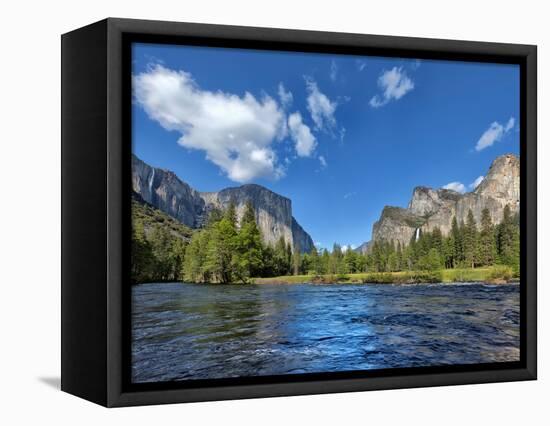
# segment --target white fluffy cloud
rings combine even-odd
[[[444,189],[452,190],[457,192],[462,193],[466,192],[466,188],[465,185],[459,182],[451,182],[443,186]]]
[[[284,108],[286,108],[292,105],[293,101],[293,96],[292,92],[286,90],[284,85],[282,84],[284,83],[279,83],[278,88],[278,95],[281,103]]]
[[[258,178],[277,179],[284,175],[284,168],[279,164],[277,156],[272,147],[273,142],[286,136],[286,122],[284,113],[275,100],[266,95],[261,99],[257,99],[248,92],[241,96],[220,91],[213,92],[200,89],[188,72],[172,70],[159,64],[150,66],[145,72],[133,76],[133,92],[135,99],[144,109],[150,118],[156,121],[165,129],[179,132],[181,136],[178,143],[187,148],[205,151],[207,159],[217,165],[231,180],[242,183]]]
[[[317,130],[328,130],[336,126],[336,121],[334,115],[337,107],[337,103],[332,101],[324,94],[320,91],[317,84],[313,79],[306,77],[306,88],[308,93],[307,100],[307,107],[313,121]]]
[[[475,190],[481,183],[484,179],[484,176],[480,176],[473,181],[469,186],[469,187],[471,190]]]
[[[378,79],[378,87],[381,89],[382,93],[372,97],[369,103],[374,109],[385,105],[390,101],[399,99],[409,92],[414,89],[414,82],[409,78],[404,70],[400,67],[394,67],[390,70],[384,70]]]
[[[310,157],[315,149],[317,142],[309,127],[303,123],[300,112],[293,112],[288,118],[288,128],[289,128],[291,137],[295,143],[296,154],[301,157]]]
[[[514,127],[515,123],[515,118],[511,117],[505,125],[503,125],[496,121],[492,123],[489,127],[482,135],[478,141],[475,147],[476,151],[480,151],[491,146],[496,142],[502,139],[504,135],[511,131]]]
[[[326,168],[327,166],[327,162],[324,156],[320,155],[318,158],[322,168]]]

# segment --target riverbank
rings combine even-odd
[[[515,282],[519,282],[519,277],[513,275],[511,267],[498,265],[493,267],[479,268],[445,269],[437,271],[410,271],[371,273],[337,274],[315,275],[299,275],[283,276],[267,278],[256,278],[252,281],[256,284],[270,284],[331,283],[362,283],[385,284],[441,283],[462,282],[484,282],[496,284]]]
[[[496,265],[491,267],[446,269],[435,271],[415,271],[356,273],[347,274],[301,275],[293,275],[250,279],[249,284],[302,284],[306,283],[321,284],[402,284],[435,283],[481,283],[502,284],[519,282],[519,276],[514,273],[510,266]],[[169,283],[174,281],[156,281],[152,282],[133,283],[133,285],[159,283]],[[243,284],[238,282],[223,285]],[[222,285],[218,283],[205,283],[207,284]]]

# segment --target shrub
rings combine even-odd
[[[386,272],[382,273],[368,273],[364,275],[361,281],[364,283],[391,284],[405,284],[428,283],[439,283],[443,282],[443,275],[441,271],[411,271],[413,272],[401,273],[390,273]]]
[[[416,271],[410,273],[409,278],[410,278],[408,282],[413,283],[439,283],[443,282],[443,275],[441,271]]]
[[[451,282],[465,282],[469,281],[465,270],[463,269],[453,269],[447,271],[448,276],[448,280]]]
[[[493,281],[497,281],[502,280],[507,281],[511,280],[514,275],[513,269],[509,266],[503,265],[495,265],[490,271],[487,276],[488,280]]]
[[[391,274],[387,273],[382,273],[370,272],[372,273],[367,273],[362,280],[363,283],[390,283],[392,282],[392,278]]]

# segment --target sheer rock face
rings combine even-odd
[[[379,241],[386,240],[386,236],[392,236],[396,244],[398,241],[402,244],[409,242],[411,237],[417,228],[421,226],[423,222],[420,217],[414,214],[408,209],[386,206],[383,211],[379,220],[373,224],[373,241]]]
[[[291,228],[293,240],[294,247],[297,247],[300,252],[305,253],[310,253],[314,246],[314,242],[310,236],[301,226],[293,216],[292,218]]]
[[[182,181],[173,172],[151,167],[133,155],[132,170],[132,180],[133,190],[139,194],[144,200],[188,226],[199,229],[204,223],[210,210],[215,208],[226,209],[232,201],[235,204],[238,222],[242,218],[247,203],[251,202],[254,208],[258,225],[266,242],[273,245],[282,237],[294,247],[298,247],[303,252],[309,252],[313,246],[313,242],[311,238],[296,221],[292,215],[292,207],[291,200],[275,193],[259,185],[249,184],[238,187],[227,188],[217,192],[198,192]]]
[[[151,167],[135,156],[132,156],[132,182],[133,190],[141,196],[143,200],[186,225],[192,228],[198,228],[204,219],[205,207],[205,202],[199,193],[187,184],[183,182],[172,172],[157,168]]]
[[[226,209],[232,201],[235,204],[238,222],[243,217],[247,202],[251,202],[254,207],[256,216],[256,221],[262,233],[264,240],[269,244],[274,245],[282,236],[286,242],[294,245],[294,240],[292,230],[292,214],[291,201],[287,198],[279,195],[259,185],[252,184],[248,184],[239,187],[227,188],[215,193],[203,193],[201,194],[209,206],[221,209]]]
[[[463,194],[448,189],[435,189],[424,187],[416,187],[407,208],[391,207],[385,207],[380,218],[373,226],[372,241],[390,241],[399,242],[407,246],[418,228],[430,232],[438,226],[444,235],[450,233],[453,217],[456,217],[458,222],[466,222],[468,211],[472,210],[475,219],[479,226],[483,209],[487,208],[490,213],[493,223],[499,223],[502,219],[503,210],[506,205],[510,206],[513,213],[519,211],[519,202],[520,196],[519,181],[520,173],[519,158],[511,153],[496,158],[492,164],[485,178],[474,191]],[[366,243],[360,246],[359,251],[367,252],[370,245]]]

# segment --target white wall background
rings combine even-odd
[[[333,2],[285,0],[262,1],[230,0],[80,1],[6,1],[0,4],[1,25],[0,76],[0,179],[1,183],[0,210],[0,322],[2,332],[0,336],[0,422],[5,425],[43,423],[94,425],[122,424],[145,425],[169,423],[240,425],[347,424],[497,425],[542,424],[548,417],[549,372],[548,367],[550,344],[547,330],[550,308],[549,292],[550,270],[546,268],[550,251],[545,243],[550,237],[548,224],[550,171],[549,127],[550,107],[547,79],[550,74],[548,14],[541,0],[501,1],[462,0],[453,2],[413,0],[397,0],[373,2],[346,0]],[[60,344],[60,34],[108,16],[395,35],[538,44],[539,48],[539,261],[539,381],[532,382],[422,389],[163,406],[108,410],[58,391]]]

